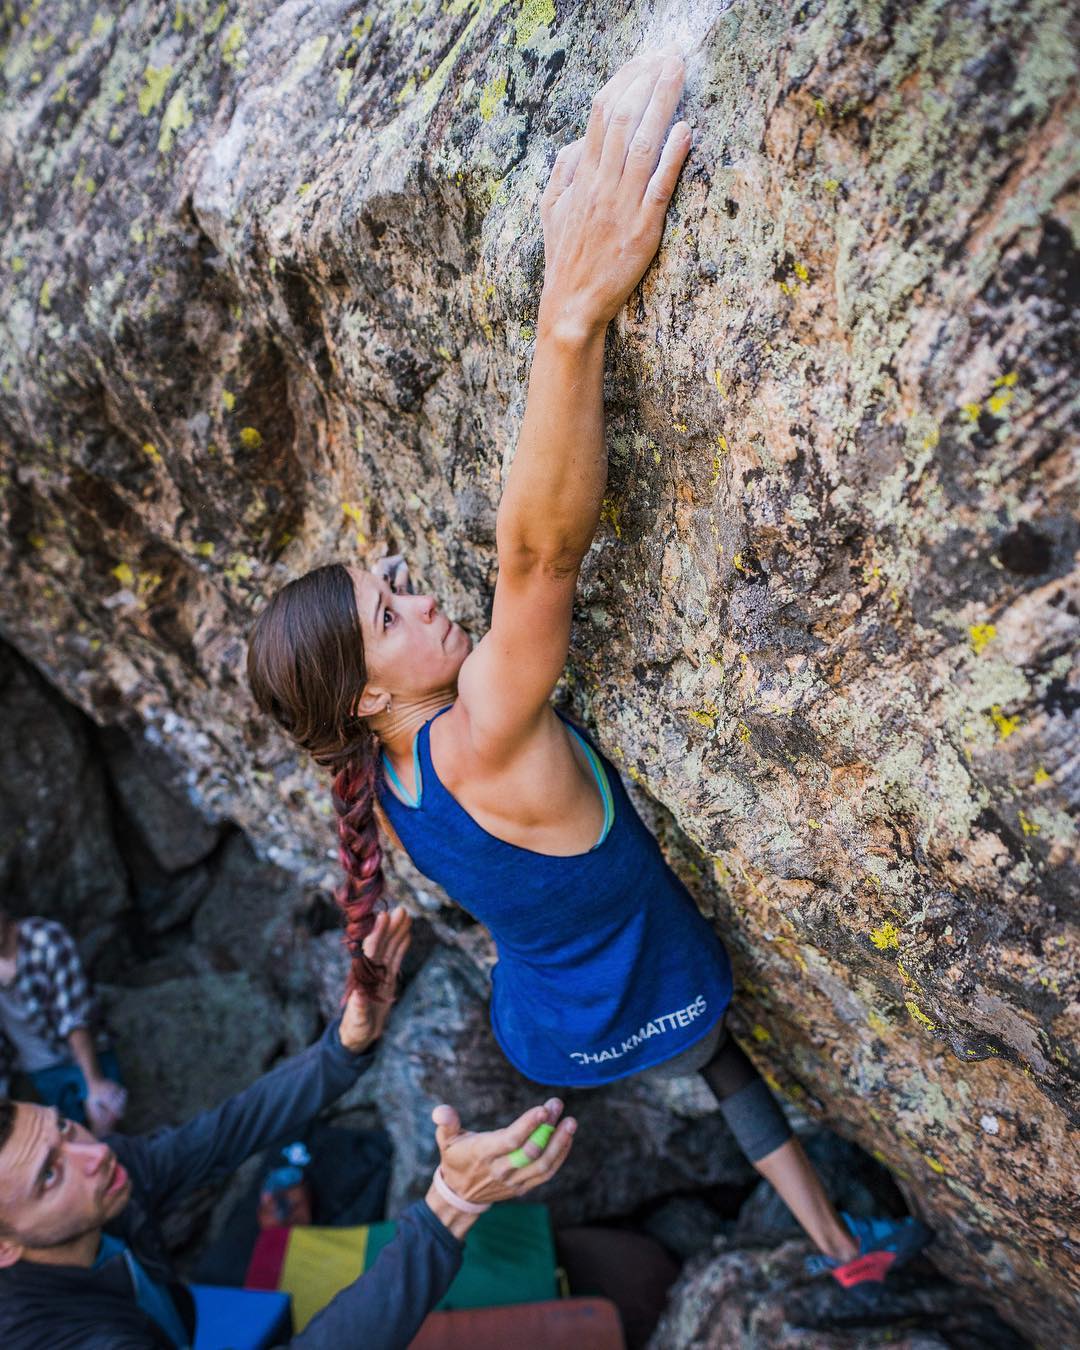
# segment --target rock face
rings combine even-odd
[[[909,1350],[1021,1350],[1025,1344],[985,1306],[948,1283],[919,1272],[900,1271],[884,1285],[865,1285],[847,1292],[829,1278],[808,1278],[803,1263],[810,1249],[803,1240],[790,1241],[776,1248],[752,1247],[725,1251],[720,1239],[717,1253],[690,1263],[669,1295],[668,1307],[649,1344],[649,1350],[865,1350],[877,1346]]]
[[[591,90],[643,39],[681,38],[689,51],[685,108],[697,134],[657,262],[612,333],[608,406],[612,473],[604,521],[584,573],[567,690],[573,707],[657,804],[665,840],[736,956],[745,1028],[781,1086],[886,1160],[941,1236],[934,1259],[1049,1341],[1072,1333],[1077,1287],[1074,1156],[1065,1129],[1077,1078],[1076,933],[1077,484],[1067,372],[1075,265],[1075,98],[1066,7],[1043,0],[918,0],[906,5],[814,0],[567,6],[548,0],[373,0],[367,6],[137,0],[111,11],[70,1],[0,12],[5,99],[0,120],[2,632],[100,724],[119,724],[168,753],[207,820],[232,819],[304,880],[323,881],[331,863],[326,787],[254,713],[242,677],[244,633],[267,592],[315,563],[395,545],[463,622],[482,628],[493,580],[493,524],[501,477],[520,423],[541,268],[537,197],[556,147],[581,131]]]
[[[226,1097],[251,1083],[267,1069],[282,1047],[283,1031],[279,1007],[244,973],[236,972],[171,979],[141,989],[103,990],[107,1016],[116,1034],[117,1053],[131,1092],[131,1107],[124,1122],[125,1131],[140,1132],[164,1120],[176,1121],[220,1104]]]

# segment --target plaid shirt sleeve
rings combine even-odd
[[[65,928],[55,921],[43,920],[35,924],[32,939],[33,964],[44,985],[44,1010],[54,1034],[64,1042],[76,1028],[93,1026],[94,1006],[89,984],[73,940]]]

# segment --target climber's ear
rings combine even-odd
[[[354,716],[366,718],[375,716],[388,710],[391,705],[391,697],[389,691],[379,686],[369,682],[355,703],[352,710]]]

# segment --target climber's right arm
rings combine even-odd
[[[594,101],[586,136],[560,152],[541,204],[545,251],[545,275],[527,403],[519,443],[497,516],[498,575],[490,630],[463,665],[458,682],[459,703],[469,720],[472,748],[482,757],[501,759],[517,750],[537,726],[565,663],[577,574],[598,524],[607,476],[603,421],[603,367],[605,330],[640,279],[659,247],[666,211],[690,143],[689,126],[680,122],[668,131],[683,86],[683,64],[677,57],[654,54],[634,59],[619,70]]]

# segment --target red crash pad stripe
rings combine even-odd
[[[291,1232],[289,1226],[276,1226],[261,1231],[255,1244],[245,1277],[244,1288],[277,1291]]]
[[[417,1336],[411,1343],[410,1350],[505,1350],[513,1345],[533,1350],[625,1350],[625,1342],[617,1309],[609,1300],[597,1298],[573,1298],[499,1307],[432,1312],[425,1320]]]

